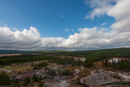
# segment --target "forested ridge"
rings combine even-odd
[[[130,58],[130,48],[119,48],[117,49],[108,49],[96,50],[80,51],[50,51],[42,52],[42,54],[38,55],[25,54],[17,56],[5,56],[0,58],[0,65],[7,65],[15,63],[22,63],[36,61],[45,60],[49,60],[50,62],[54,62],[58,64],[71,64],[75,66],[76,65],[83,65],[87,67],[89,67],[93,66],[93,63],[97,61],[107,60],[112,57],[119,57],[126,58]],[[85,57],[86,59],[87,60],[83,63],[80,61],[78,61],[78,62],[73,59],[65,58],[55,57],[57,56],[70,56],[74,57],[72,56]],[[130,61],[125,61],[127,62],[121,61],[123,62],[120,62],[120,67],[118,68],[122,68],[124,66],[128,66],[125,68],[129,68],[129,63]],[[48,56],[49,53],[52,56]],[[118,66],[119,66],[119,65],[115,65]]]

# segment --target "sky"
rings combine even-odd
[[[130,0],[0,0],[0,50],[83,50],[100,49],[113,48],[126,47],[130,47],[130,12],[128,8],[130,8]]]

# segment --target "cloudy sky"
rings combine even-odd
[[[126,47],[130,47],[130,10],[129,12],[130,4],[129,6],[130,0],[0,0],[0,50],[48,50],[52,49],[55,50],[79,50],[102,49],[111,48]]]

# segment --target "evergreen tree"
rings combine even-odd
[[[0,85],[11,85],[11,81],[10,77],[6,74],[4,73],[6,72],[2,72],[0,75]]]
[[[38,87],[43,87],[43,83],[41,81],[40,84],[39,83]]]
[[[109,65],[108,60],[109,59],[105,59],[105,61],[104,65],[107,66]]]
[[[29,77],[26,77],[24,82],[24,86],[28,86],[30,82],[31,82]]]

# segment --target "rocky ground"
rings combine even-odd
[[[80,79],[81,84],[91,87],[99,87],[99,86],[112,84],[119,83],[129,83],[130,81],[130,75],[127,73],[118,73],[110,71],[106,71],[102,69],[98,69],[100,70],[92,71],[91,70],[91,75],[89,75]]]

